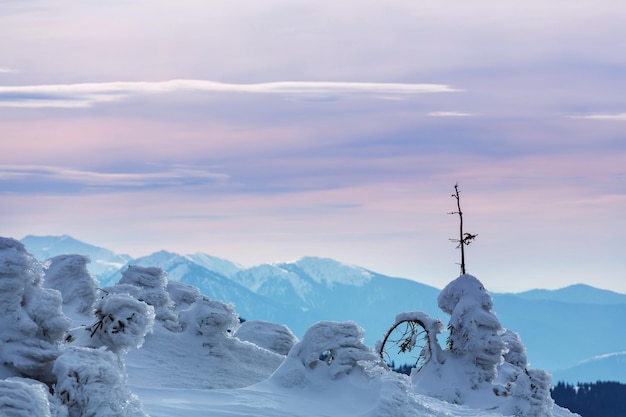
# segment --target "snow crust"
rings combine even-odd
[[[54,259],[47,265],[46,283],[58,289],[42,287],[44,268],[14,239],[0,238],[0,415],[15,416],[73,417],[86,416],[147,417],[247,416],[264,417],[410,417],[469,417],[488,416],[571,417],[570,412],[554,405],[550,395],[550,374],[528,367],[524,345],[517,333],[503,328],[492,309],[493,301],[478,279],[470,275],[461,275],[441,292],[438,302],[443,312],[449,315],[450,340],[444,349],[436,339],[445,327],[443,321],[420,312],[399,312],[395,321],[420,320],[428,331],[431,355],[425,365],[408,376],[390,371],[374,349],[364,344],[364,331],[355,323],[322,321],[311,325],[299,342],[285,326],[259,321],[241,322],[234,306],[202,295],[194,287],[169,281],[162,269],[150,267],[128,267],[117,284],[95,292],[84,269],[87,259],[70,256]]]

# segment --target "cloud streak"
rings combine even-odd
[[[0,165],[0,183],[5,182],[22,183],[20,182],[37,183],[45,182],[59,185],[66,184],[77,185],[88,188],[128,188],[132,189],[157,188],[221,181],[228,179],[228,175],[209,171],[193,167],[175,166],[160,170],[155,170],[148,172],[99,172],[91,170],[83,170],[60,166],[44,165]]]
[[[598,120],[621,121],[626,121],[626,113],[617,113],[613,114],[592,114],[580,116],[574,116],[574,118],[590,120]]]
[[[437,111],[435,112],[429,112],[427,115],[431,117],[466,117],[475,116],[475,114],[471,113],[455,111]]]
[[[459,92],[463,91],[444,84],[380,83],[356,82],[315,82],[311,81],[291,82],[286,81],[249,84],[224,83],[205,80],[171,80],[156,82],[113,82],[39,85],[23,86],[0,86],[0,106],[11,107],[25,107],[38,108],[45,107],[78,108],[90,107],[96,104],[123,100],[134,96],[146,94],[162,94],[180,92],[269,94],[306,99],[338,98],[348,96],[389,97],[405,97],[418,94]]]

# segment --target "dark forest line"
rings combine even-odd
[[[583,417],[607,417],[626,416],[626,384],[608,381],[600,381],[593,383],[579,383],[574,385],[562,382],[558,382],[552,389],[552,397],[558,405],[579,414]]]

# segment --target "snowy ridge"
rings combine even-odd
[[[245,268],[242,266],[224,259],[219,258],[202,253],[193,253],[185,256],[194,262],[210,270],[221,274],[228,277],[232,277],[233,276]]]
[[[294,262],[279,264],[289,269],[295,267],[308,276],[315,282],[326,285],[330,287],[337,284],[356,286],[361,286],[368,282],[372,279],[372,274],[368,271],[360,267],[347,265],[328,258],[304,257]]]
[[[234,281],[251,290],[258,294],[273,298],[281,298],[289,303],[296,302],[297,305],[305,306],[311,302],[313,296],[314,283],[278,265],[272,264],[264,264],[241,271],[233,277]]]
[[[572,383],[580,382],[611,381],[622,382],[626,371],[626,352],[615,352],[607,354],[599,355],[592,358],[585,360],[574,366],[564,369],[553,371],[553,376],[555,381],[572,381]]]
[[[34,236],[30,235],[23,238],[21,241],[28,249],[31,254],[41,261],[60,255],[77,254],[88,256],[92,261],[88,269],[99,278],[110,275],[116,271],[129,261],[131,256],[118,254],[110,250],[83,242],[66,235],[58,236]]]

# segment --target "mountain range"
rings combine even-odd
[[[447,323],[448,318],[437,306],[438,289],[409,279],[392,277],[325,258],[306,257],[293,262],[266,264],[245,268],[233,262],[203,254],[181,255],[163,250],[137,259],[79,241],[69,236],[27,236],[22,240],[28,251],[41,261],[57,255],[73,253],[87,255],[91,258],[90,270],[104,287],[116,284],[127,265],[157,266],[166,270],[169,279],[192,285],[207,297],[234,304],[242,319],[256,319],[285,324],[300,338],[311,324],[321,320],[354,321],[365,329],[366,343],[373,346],[393,323],[397,314],[412,311],[422,311]],[[531,366],[553,372],[555,379],[573,383],[586,381],[611,380],[626,383],[626,338],[621,330],[626,313],[626,295],[579,284],[557,290],[535,290],[514,294],[491,293],[494,301],[494,309],[503,326],[519,334],[527,348]],[[440,335],[440,343],[445,343],[445,335]]]

